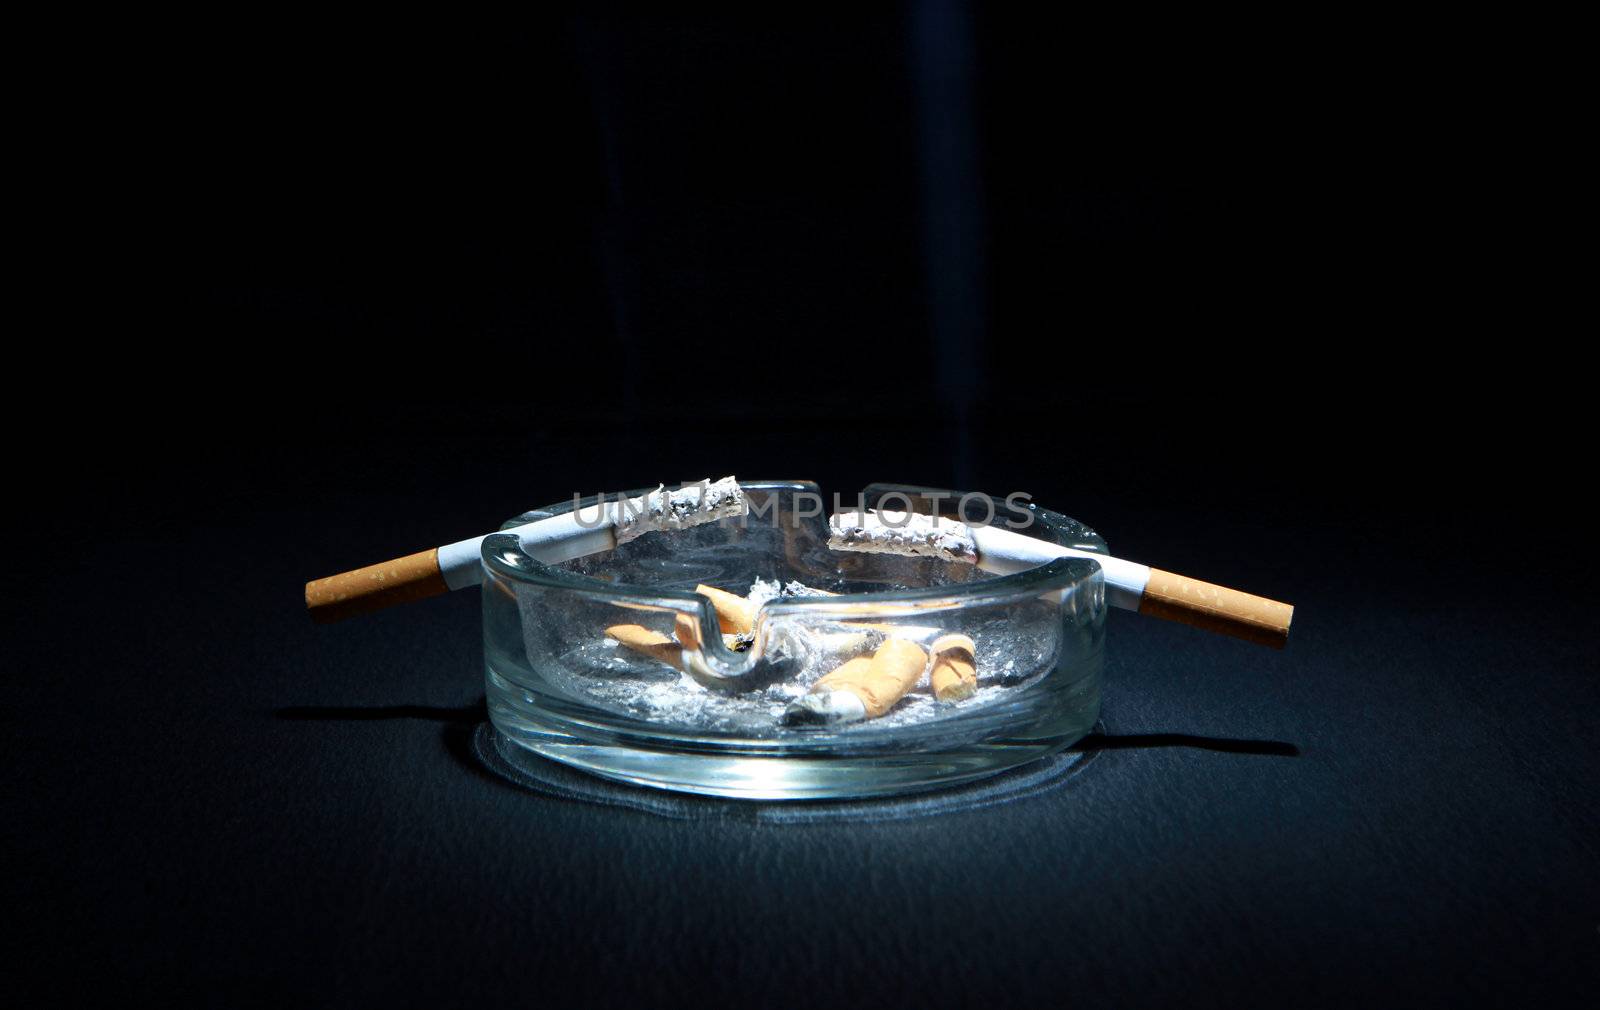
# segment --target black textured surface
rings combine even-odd
[[[131,65],[82,84],[85,110],[44,117],[90,150],[28,144],[61,164],[62,195],[22,191],[52,232],[24,257],[69,279],[12,371],[12,392],[49,395],[8,419],[9,528],[3,664],[4,996],[121,1004],[144,996],[202,1005],[626,1003],[630,1005],[1419,1006],[1584,1004],[1600,987],[1600,686],[1593,633],[1592,394],[1553,299],[1583,284],[1518,222],[1572,220],[1550,173],[1580,159],[1536,150],[1537,135],[1569,136],[1582,111],[1541,128],[1561,61],[1541,55],[1535,94],[1518,94],[1502,40],[1446,41],[1434,20],[1408,39],[1396,17],[1274,19],[1099,29],[1076,9],[928,2],[851,15],[629,17],[539,9],[537,25],[219,14],[149,44],[112,33]],[[874,479],[1026,493],[1097,528],[1120,555],[1297,604],[1290,647],[1278,653],[1114,613],[1101,737],[1082,773],[1004,804],[916,818],[783,823],[744,814],[676,818],[530,793],[483,769],[472,743],[483,713],[476,602],[468,593],[321,629],[302,614],[303,581],[487,529],[522,510],[567,496],[727,473],[811,479],[847,495]]]
[[[1333,1005],[1369,1000],[1434,1004],[1485,992],[1519,999],[1576,992],[1596,975],[1599,888],[1593,664],[1565,614],[1429,551],[1334,524],[1222,526],[1230,541],[1143,535],[1172,565],[1294,600],[1299,606],[1291,647],[1278,653],[1119,613],[1112,615],[1103,734],[1082,773],[1002,805],[904,819],[774,823],[751,814],[673,818],[527,792],[484,769],[471,742],[482,713],[475,598],[466,593],[328,628],[308,624],[298,596],[304,576],[385,554],[471,522],[466,503],[497,497],[490,480],[447,494],[419,490],[480,452],[466,443],[425,457],[438,470],[352,495],[343,508],[266,489],[193,515],[145,516],[99,562],[55,566],[17,660],[48,673],[17,684],[8,708],[7,834],[14,908],[29,925],[18,964],[60,995],[104,995],[126,986],[181,995],[408,1003],[513,998],[546,991],[631,1001],[898,1002],[913,993],[976,1004],[1044,1000]],[[1351,563],[1359,541],[1382,557]],[[566,448],[541,454],[559,472]]]

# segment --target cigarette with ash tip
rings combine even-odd
[[[554,564],[610,550],[648,533],[677,531],[749,513],[746,498],[734,476],[715,481],[706,480],[669,490],[663,486],[634,498],[602,501],[582,509],[501,531],[518,537],[525,552],[545,564]],[[305,604],[314,621],[326,623],[482,583],[481,550],[487,534],[306,583]]]
[[[947,518],[887,510],[838,512],[831,517],[829,546],[835,550],[890,554],[972,564],[1000,576],[1036,567],[1067,556],[1092,560],[1100,566],[1107,589],[1107,601],[1115,606],[1280,649],[1286,643],[1294,608],[1284,603],[1178,575],[1138,563],[1066,547],[993,526],[972,526]]]
[[[818,680],[809,693],[789,705],[782,718],[786,725],[839,724],[881,717],[916,686],[927,666],[928,654],[917,644],[906,639],[889,638],[869,657],[863,656],[852,659]]]

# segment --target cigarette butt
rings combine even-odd
[[[847,685],[854,685],[862,682],[871,666],[873,657],[868,654],[851,659],[818,680],[811,689],[812,693],[843,689]]]
[[[817,634],[810,638],[819,653],[838,656],[861,652],[871,640],[868,634],[860,632],[826,632]]]
[[[697,650],[701,648],[702,640],[700,633],[699,623],[696,619],[684,614],[680,614],[675,618],[674,627],[674,636],[683,648]]]
[[[685,614],[680,614],[675,618],[674,636],[683,648],[697,650],[701,648],[702,639],[698,620]],[[730,651],[739,651],[741,644],[740,636],[727,633],[720,635],[724,644]]]
[[[811,692],[843,691],[853,694],[862,702],[867,719],[880,717],[916,686],[927,663],[927,654],[916,644],[904,639],[888,639],[870,658],[857,656],[817,682]]]
[[[723,590],[702,584],[696,586],[695,592],[708,598],[712,603],[717,613],[720,627],[723,632],[738,634],[752,633],[759,606],[745,598]]]
[[[667,636],[638,625],[614,625],[605,629],[605,635],[624,647],[656,659],[682,671],[682,645]]]
[[[785,725],[829,725],[862,721],[868,717],[861,689],[872,667],[873,657],[868,654],[851,659],[818,680],[807,694],[791,703],[781,717]]]
[[[786,726],[829,725],[863,721],[866,717],[866,710],[858,695],[850,691],[839,690],[806,694],[786,707],[780,721]]]
[[[672,612],[671,608],[623,601],[615,601],[612,605],[628,609],[658,613],[663,613]]]
[[[881,717],[916,686],[927,663],[927,654],[916,644],[904,639],[889,639],[871,656],[857,656],[818,680],[808,694],[789,705],[782,719],[788,725],[845,723]]]
[[[930,679],[932,690],[937,700],[946,703],[955,702],[971,696],[976,690],[977,685],[974,642],[968,637],[960,634],[948,634],[934,641],[931,646],[933,658]]]
[[[845,687],[859,695],[867,711],[867,718],[876,718],[884,714],[917,685],[927,664],[928,655],[921,647],[906,639],[890,638],[873,655],[871,665],[859,687]]]

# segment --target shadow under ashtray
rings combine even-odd
[[[502,738],[488,722],[478,724],[472,738],[472,749],[478,761],[492,773],[522,788],[551,797],[636,810],[671,819],[718,819],[778,823],[869,822],[900,820],[982,808],[1034,796],[1062,786],[1090,764],[1098,750],[1068,750],[972,783],[894,797],[835,800],[760,802],[673,793],[606,779],[549,760]]]

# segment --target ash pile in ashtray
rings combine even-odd
[[[1051,636],[1017,626],[1015,615],[995,612],[952,634],[938,629],[799,617],[783,621],[774,646],[782,676],[754,690],[736,694],[707,689],[682,670],[682,639],[698,634],[696,623],[682,619],[675,638],[635,625],[612,625],[603,640],[583,646],[565,658],[572,677],[567,686],[594,702],[649,721],[717,731],[765,735],[824,727],[913,725],[993,703],[1034,680],[1053,663]],[[833,595],[793,581],[784,585],[757,578],[744,597],[703,586],[697,590],[711,599],[722,621],[725,644],[736,649],[748,643],[748,628],[761,606],[777,598]]]
[[[792,580],[782,586],[775,580],[770,581],[757,578],[745,598],[759,607],[772,600],[787,597],[816,597],[832,595],[825,591],[806,586],[798,581]]]

